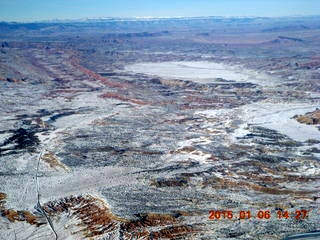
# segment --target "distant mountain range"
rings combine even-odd
[[[153,17],[149,16],[141,17],[110,17],[92,18],[70,19],[57,19],[38,21],[17,22],[15,21],[0,21],[2,23],[6,22],[9,23],[25,24],[32,23],[65,23],[88,22],[112,22],[135,21],[172,21],[172,20],[176,21],[180,20],[183,21],[188,20],[186,21],[199,20],[209,20],[240,21],[267,20],[289,20],[287,19],[296,20],[308,20],[306,19],[312,20],[319,19],[320,15],[316,15],[312,16],[297,16],[275,17],[268,17],[250,16],[246,17],[240,16],[227,17],[223,16],[210,16],[188,17],[181,16],[169,17],[164,16],[162,17]]]
[[[106,34],[117,34],[118,37],[157,37],[166,35],[170,32],[186,32],[198,34],[197,36],[211,36],[219,34],[223,34],[234,33],[238,34],[253,33],[272,33],[272,32],[286,36],[286,32],[307,31],[316,29],[320,29],[320,16],[297,16],[293,17],[279,17],[275,18],[259,17],[184,17],[162,18],[142,17],[134,18],[108,18],[90,19],[68,20],[58,20],[39,22],[20,23],[18,22],[0,22],[0,38],[7,39],[16,39],[22,36],[27,38],[39,36],[44,37],[62,35],[67,36],[76,33],[79,35],[88,35],[93,33]],[[127,36],[118,35],[124,32]]]

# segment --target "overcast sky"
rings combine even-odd
[[[320,0],[0,0],[0,21],[31,21],[61,19],[100,18],[101,17],[168,17],[183,16],[187,17],[206,16],[261,16],[266,17],[313,15],[320,15]]]

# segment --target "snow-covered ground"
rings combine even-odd
[[[309,139],[313,139],[320,140],[320,132],[317,127],[318,126],[302,124],[295,120],[292,116],[303,114],[307,112],[314,111],[316,107],[320,106],[316,104],[300,103],[271,103],[261,102],[253,104],[245,105],[239,109],[242,115],[242,119],[248,124],[252,124],[275,130],[282,134],[286,135],[294,140],[299,141],[305,141]],[[245,133],[246,132],[242,129],[247,126],[244,124],[238,131],[238,136],[241,132]]]
[[[320,140],[320,132],[317,126],[302,124],[292,118],[296,115],[304,114],[311,111],[314,111],[320,104],[298,103],[273,103],[262,101],[260,102],[246,105],[233,109],[223,109],[199,111],[194,114],[205,116],[208,118],[219,118],[220,120],[224,119],[225,123],[231,120],[240,120],[245,123],[240,125],[240,127],[234,131],[233,138],[242,137],[251,132],[247,128],[249,124],[263,127],[274,130],[291,138],[297,141],[305,141],[309,139],[313,139]]]
[[[173,62],[145,63],[138,63],[126,66],[125,71],[130,72],[137,73],[141,73],[149,75],[153,75],[165,78],[175,78],[177,79],[195,81],[193,82],[207,83],[214,82],[218,78],[222,78],[226,80],[230,80],[240,82],[249,82],[265,86],[275,85],[276,81],[266,74],[243,68],[239,65],[232,65],[221,63],[212,62],[204,61],[183,61],[177,62],[171,61]]]

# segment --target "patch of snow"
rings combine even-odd
[[[306,113],[314,110],[320,106],[315,104],[301,103],[296,104],[292,103],[274,103],[260,102],[258,103],[250,104],[239,108],[240,113],[242,120],[248,124],[255,125],[275,130],[280,133],[286,135],[294,140],[299,141],[305,141],[309,139],[320,139],[320,132],[317,127],[318,126],[302,124],[295,120],[293,116]],[[235,132],[236,136],[244,136],[247,132],[246,128],[247,124],[244,124]]]

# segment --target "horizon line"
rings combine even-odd
[[[240,19],[247,18],[251,19],[256,18],[273,19],[290,18],[301,18],[316,17],[320,17],[320,14],[312,15],[295,15],[273,16],[253,16],[255,15],[249,16],[224,16],[220,15],[196,16],[162,16],[158,17],[148,16],[142,16],[120,17],[102,17],[70,18],[64,18],[66,19],[59,18],[36,20],[19,21],[15,20],[0,20],[1,23],[15,23],[19,24],[30,23],[42,23],[75,22],[93,21],[104,20],[110,20],[121,21],[125,20],[129,21],[132,20],[139,21],[150,20],[148,21],[157,20],[166,20],[175,19],[179,20],[186,19],[202,19],[209,18]]]

